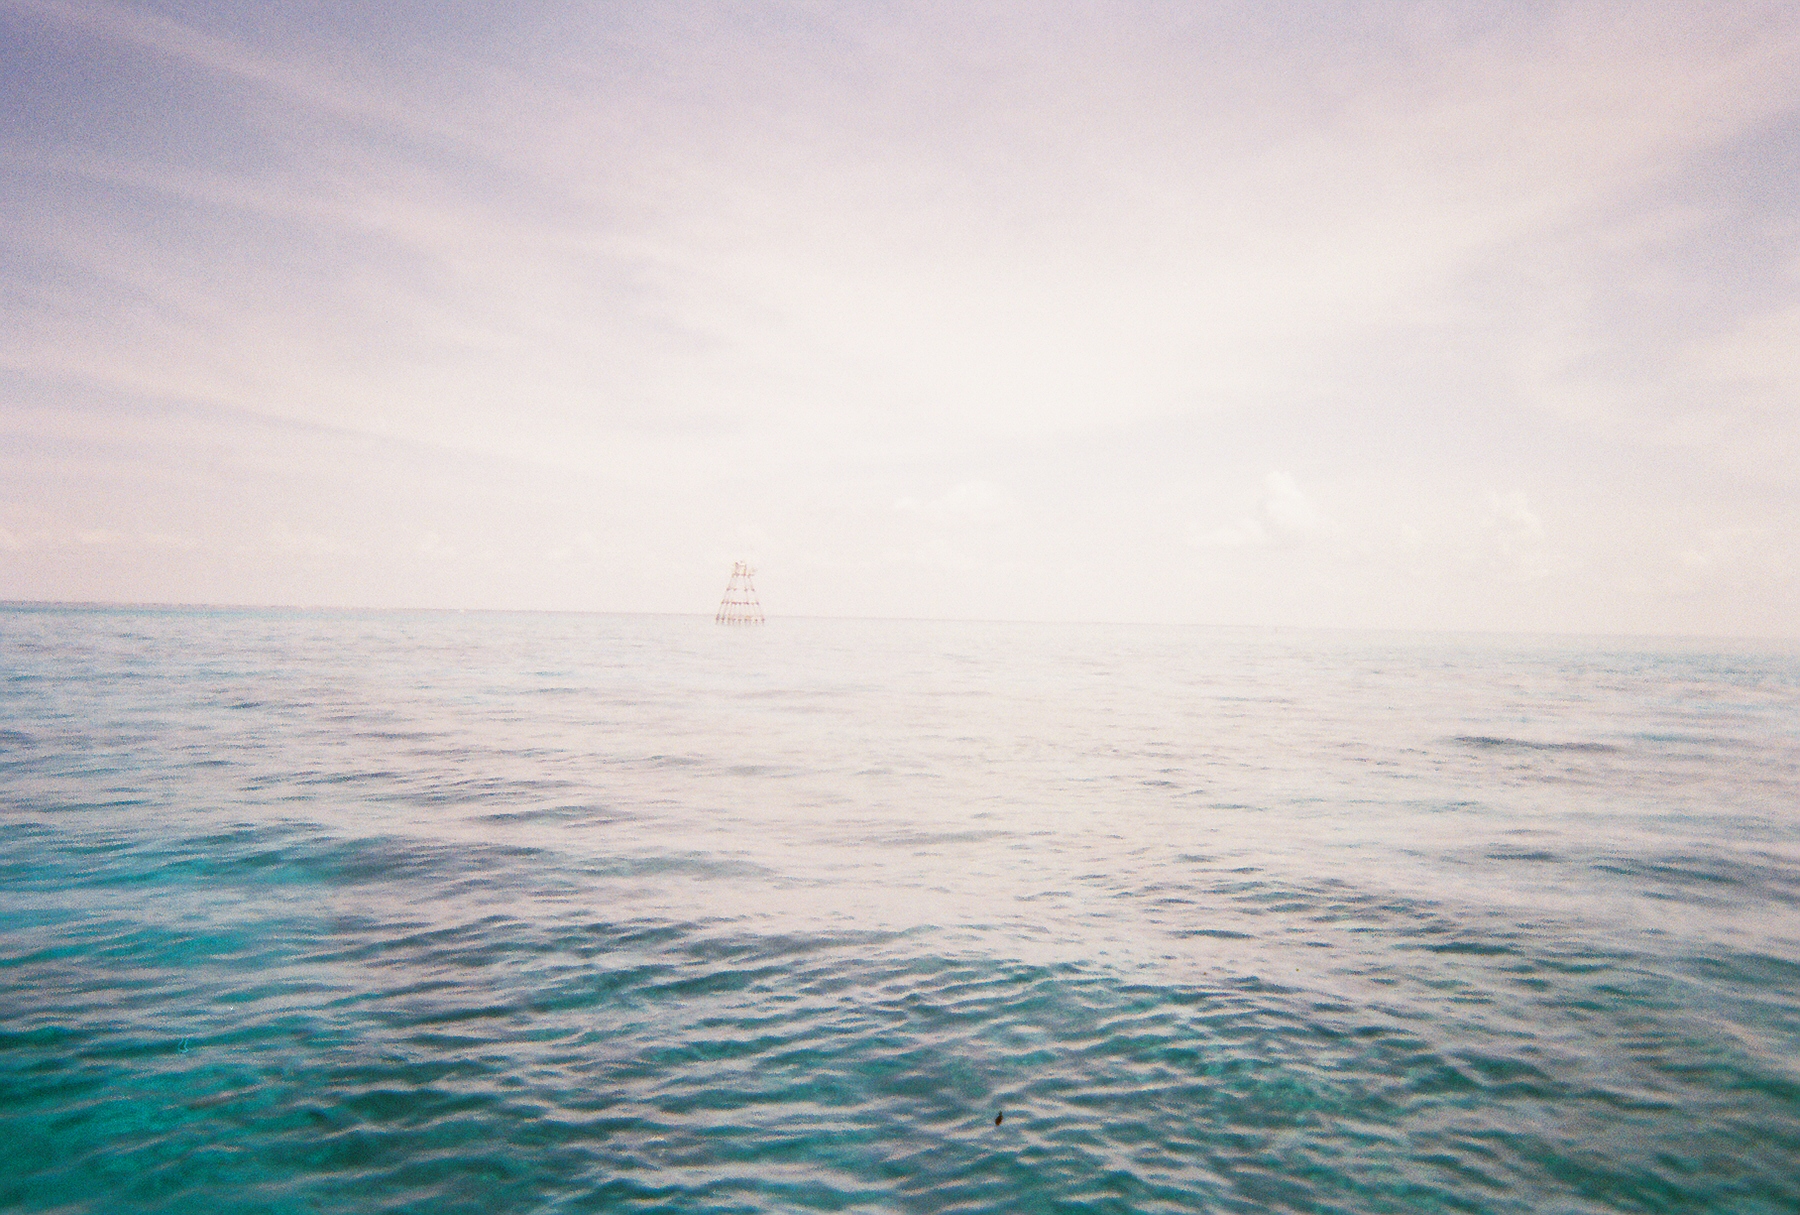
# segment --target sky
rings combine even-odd
[[[751,560],[770,616],[834,615],[1382,628],[1796,636],[1800,620],[1800,14],[1791,3],[649,3],[124,3],[0,0],[0,599],[711,613],[735,560]]]

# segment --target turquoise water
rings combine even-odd
[[[0,623],[0,1208],[57,1212],[514,1211],[1800,1211],[1800,655],[1778,645],[779,620],[761,629],[718,629],[707,618],[11,608]]]

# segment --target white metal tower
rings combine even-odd
[[[761,624],[766,621],[753,584],[754,570],[745,562],[736,562],[723,598],[715,617],[715,622],[721,624]]]

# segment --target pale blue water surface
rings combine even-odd
[[[1800,1211],[1800,656],[1777,644],[1237,632],[1159,628],[774,620],[762,629],[721,629],[702,617],[10,608],[0,621],[0,1209],[39,1212],[1109,1211],[1350,1212]]]

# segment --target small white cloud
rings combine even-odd
[[[1327,522],[1311,501],[1301,490],[1291,475],[1279,471],[1269,473],[1264,480],[1264,495],[1261,505],[1262,516],[1276,536],[1291,540],[1301,540],[1329,530]]]
[[[442,559],[456,556],[458,551],[456,547],[448,544],[434,531],[426,531],[416,547],[417,554],[432,559]]]
[[[1544,534],[1544,525],[1541,518],[1532,510],[1526,497],[1522,492],[1515,491],[1506,495],[1490,494],[1490,525],[1515,538],[1541,538]]]
[[[1729,333],[1694,346],[1690,351],[1690,360],[1701,373],[1721,380],[1761,382],[1789,390],[1800,388],[1800,370],[1793,353],[1800,348],[1800,307],[1791,307],[1780,311],[1754,316]]]
[[[1263,492],[1254,514],[1246,516],[1232,524],[1196,532],[1193,542],[1200,547],[1293,547],[1336,530],[1335,525],[1323,515],[1290,474],[1273,470],[1263,478]]]
[[[1490,569],[1503,581],[1522,582],[1542,580],[1551,573],[1544,523],[1521,491],[1514,491],[1505,495],[1490,493],[1486,529],[1489,546]]]
[[[1668,550],[1668,559],[1659,582],[1664,593],[1687,596],[1716,591],[1720,586],[1735,587],[1782,585],[1795,580],[1791,560],[1765,528],[1710,528],[1693,535],[1681,548]]]
[[[69,542],[68,533],[55,525],[47,512],[40,509],[0,504],[0,519],[5,523],[0,528],[0,551],[13,552],[62,547]]]
[[[602,547],[599,536],[591,530],[581,529],[563,538],[547,537],[551,542],[540,550],[541,559],[546,562],[559,565],[574,562],[590,563],[600,555]],[[439,557],[457,556],[461,550],[441,542],[428,555]],[[482,554],[482,559],[492,559],[488,555]]]
[[[326,534],[278,526],[271,529],[261,551],[270,552],[284,556],[315,557],[330,557],[350,554],[353,550],[334,537]]]

